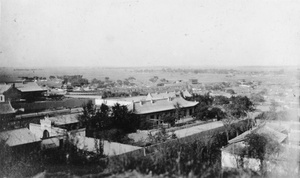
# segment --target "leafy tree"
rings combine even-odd
[[[128,111],[128,107],[117,104],[110,109],[107,105],[102,104],[98,110],[91,101],[83,106],[83,112],[79,119],[81,123],[87,130],[87,135],[94,137],[115,141],[120,141],[124,140],[126,134],[134,132],[140,127],[140,118],[131,111]]]
[[[80,122],[83,127],[88,127],[86,128],[91,129],[92,125],[91,122],[94,118],[95,112],[95,107],[92,101],[91,100],[89,101],[81,107],[83,108],[82,115],[80,115],[78,119],[79,119]]]
[[[214,108],[209,108],[205,113],[205,117],[208,119],[215,119],[220,120],[225,117],[226,113],[225,115],[225,112],[221,111],[223,110],[217,107],[212,107]]]
[[[273,155],[277,155],[278,154],[282,151],[282,147],[279,142],[278,142],[270,137],[270,136],[265,134],[251,133],[246,136],[246,140],[245,142],[246,146],[242,152],[241,153],[241,157],[245,157],[246,156],[250,158],[255,158],[259,160],[260,160],[260,169],[262,172],[266,171],[266,164],[263,162],[271,159]]]
[[[234,93],[235,95],[235,91],[232,89],[227,89],[226,92],[233,95]]]
[[[123,84],[122,80],[117,80],[117,82],[120,86],[121,85]]]
[[[254,105],[251,101],[247,96],[233,96],[230,98],[231,102],[232,103],[227,104],[226,107],[227,108],[230,110],[231,115],[237,118],[239,118],[247,116],[247,113],[255,110]]]
[[[228,143],[229,139],[229,134],[233,127],[232,128],[232,124],[238,119],[232,115],[232,111],[231,111],[227,109],[225,117],[221,119],[222,122],[225,129],[226,137]]]
[[[140,120],[138,116],[133,113],[132,111],[128,111],[128,108],[125,106],[121,106],[121,105],[117,103],[116,105],[112,107],[112,115],[113,125],[117,128],[122,130],[126,133],[129,133],[136,132],[136,131],[140,124]]]
[[[193,100],[199,102],[199,104],[195,107],[195,111],[193,115],[196,119],[201,120],[207,120],[206,116],[209,109],[212,105],[213,101],[213,98],[207,93],[208,94],[200,95],[193,95],[193,97],[189,100]]]
[[[219,95],[220,96],[215,96],[213,102],[214,105],[222,105],[229,104],[230,103],[230,99],[229,98],[225,96]]]
[[[177,101],[174,105],[175,111],[175,121],[178,120],[180,120],[181,116],[182,118],[181,107],[180,105]]]
[[[170,126],[174,126],[175,124],[175,122],[176,118],[172,116],[165,116],[167,117],[163,117],[162,119],[166,124],[167,122]]]
[[[136,78],[131,76],[127,78],[129,79],[127,80],[136,80]]]
[[[107,129],[111,129],[110,128],[112,124],[112,122],[110,118],[109,119],[110,110],[108,106],[104,104],[101,104],[100,109],[97,111],[95,116],[96,122],[95,124],[96,128],[103,130]]]
[[[142,117],[140,118],[140,122],[139,129],[142,130],[148,130],[153,128],[153,123],[150,121],[148,121],[150,120],[144,117]]]
[[[279,103],[274,100],[271,100],[270,107],[270,112],[276,112],[278,106],[279,107],[280,106]]]
[[[176,134],[174,133],[170,135],[169,135],[164,127],[160,127],[158,132],[154,133],[156,134],[149,133],[148,135],[149,139],[152,144],[162,143],[168,140],[169,139],[174,138],[177,136],[173,134]]]
[[[234,97],[234,96],[230,98],[231,102],[229,104],[225,105],[224,106],[225,111],[226,113],[224,118],[222,119],[221,120],[224,126],[226,134],[227,140],[228,142],[229,138],[229,132],[233,130],[235,128],[231,126],[235,121],[247,116],[248,112],[254,111],[254,106],[253,104],[248,97],[244,96],[240,96]]]

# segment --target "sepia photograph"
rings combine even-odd
[[[0,0],[0,178],[20,178],[24,177],[41,178],[63,177],[147,178],[275,178],[300,178],[300,0]]]

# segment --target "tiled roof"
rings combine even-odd
[[[12,107],[10,102],[2,102],[4,103],[0,103],[0,114],[8,114],[15,113],[15,109]]]
[[[12,146],[14,146],[26,144],[35,142],[39,142],[41,140],[35,136],[30,130],[26,128],[21,128],[23,129],[19,129],[2,132],[0,134],[0,138],[1,140],[5,140],[7,145]]]
[[[72,114],[60,115],[52,117],[45,117],[52,122],[54,122],[55,125],[63,125],[77,123],[80,121],[78,119],[79,115],[77,112],[76,114]]]
[[[176,95],[180,95],[180,92],[177,92],[173,91],[173,92],[157,93],[149,93],[146,98],[146,100],[156,99],[165,98],[172,97],[176,97]]]
[[[136,114],[144,114],[158,112],[164,111],[171,110],[175,109],[175,105],[178,103],[181,108],[192,107],[198,104],[198,102],[191,102],[186,100],[179,96],[180,97],[173,97],[167,98],[155,99],[137,102],[133,102],[130,106],[129,104],[129,109],[133,110]]]
[[[46,89],[44,89],[41,87],[35,82],[30,82],[26,83],[15,83],[15,87],[18,89],[22,92],[26,92],[39,91],[46,91]]]
[[[0,84],[0,94],[2,94],[9,89],[12,85]]]
[[[184,93],[182,93],[184,97],[192,97],[192,95],[186,90],[184,91],[182,92]]]
[[[264,134],[268,135],[269,136],[273,139],[279,142],[280,143],[285,140],[285,139],[287,136],[286,134],[282,133],[279,131],[272,128],[271,127],[271,126],[264,124],[263,126],[255,128],[256,129],[250,130],[249,130],[238,136],[228,141],[229,144],[240,142],[245,140],[247,135],[251,133]]]

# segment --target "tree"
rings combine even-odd
[[[80,115],[79,119],[81,123],[87,130],[87,135],[95,138],[104,139],[112,141],[122,141],[126,140],[126,134],[134,132],[140,127],[140,118],[131,111],[128,111],[127,107],[117,104],[110,109],[107,105],[103,104],[99,107],[101,108],[97,110],[95,106],[92,102],[89,102],[83,106],[83,110],[82,115]]]
[[[175,125],[176,118],[172,116],[166,116],[161,119],[166,123],[168,123],[171,127]]]
[[[220,96],[215,96],[213,100],[213,104],[216,105],[220,105],[221,106],[227,104],[231,103],[230,102],[230,99],[229,98],[225,96],[219,95]]]
[[[227,89],[227,91],[226,92],[232,95],[236,93],[235,92],[233,89]]]
[[[269,160],[275,155],[278,155],[282,150],[282,145],[281,147],[280,143],[273,139],[268,135],[264,134],[252,133],[246,136],[246,140],[245,142],[246,146],[242,152],[241,153],[241,157],[245,157],[246,156],[250,158],[254,158],[259,160],[260,162],[260,169],[263,173],[266,169],[266,164],[263,162]]]
[[[160,127],[158,132],[154,133],[156,134],[149,133],[148,135],[149,139],[152,144],[162,143],[168,140],[169,139],[173,139],[177,138],[176,134],[174,133],[173,133],[170,135],[169,135],[164,127]]]
[[[229,140],[229,132],[230,132],[232,128],[232,124],[238,119],[232,115],[230,110],[227,110],[226,113],[225,117],[222,119],[221,120],[225,129],[226,137],[228,143]]]
[[[205,113],[205,117],[208,119],[215,119],[220,120],[225,117],[225,112],[221,111],[223,110],[217,107],[212,107],[214,108],[209,108]]]
[[[175,121],[180,120],[181,116],[182,118],[181,108],[180,104],[177,102],[174,104],[175,112]]]
[[[107,129],[111,129],[110,128],[112,124],[110,117],[109,119],[109,114],[110,110],[108,106],[104,104],[101,104],[100,109],[96,112],[95,119],[98,121],[94,124],[96,124],[96,128],[103,130]]]
[[[247,96],[232,96],[230,99],[231,103],[227,104],[226,107],[226,108],[230,110],[231,113],[234,117],[239,118],[247,116],[247,113],[255,110],[254,105],[251,101]]]
[[[121,129],[122,130],[126,133],[130,133],[134,132],[138,129],[140,124],[140,120],[138,116],[133,113],[133,112],[128,110],[127,106],[121,106],[121,105],[117,103],[116,105],[112,107],[112,116],[113,124],[117,129]]]
[[[198,102],[200,103],[196,106],[195,111],[193,115],[196,119],[201,120],[207,120],[207,118],[206,117],[209,109],[212,105],[213,101],[213,98],[208,94],[210,93],[207,93],[203,95],[193,95],[193,97],[189,100],[193,100]]]
[[[280,106],[279,103],[272,99],[270,102],[271,102],[270,105],[270,110],[269,108],[270,112],[276,112],[278,106]]]
[[[79,115],[79,118],[78,118],[82,126],[88,128],[86,129],[91,129],[92,123],[91,125],[92,121],[92,120],[95,114],[95,107],[92,101],[90,99],[89,101],[81,107],[83,108],[82,115]]]

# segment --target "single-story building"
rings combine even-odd
[[[114,99],[95,99],[95,104],[98,106],[102,105],[100,104],[105,104],[111,107],[118,103],[119,104],[125,106],[127,106],[129,110],[133,111],[135,114],[139,115],[144,118],[151,120],[158,123],[161,118],[166,116],[169,115],[174,116],[176,112],[177,109],[180,110],[181,114],[182,117],[191,116],[194,112],[195,106],[199,103],[197,102],[188,101],[181,97],[181,95],[176,95],[172,97],[159,98],[155,97],[154,98],[155,94],[148,94],[148,95],[145,99],[128,101],[129,100],[123,99],[125,100],[119,99],[120,100]]]
[[[248,134],[253,133],[268,135],[269,136],[277,142],[282,144],[287,142],[288,138],[288,136],[286,132],[287,130],[279,125],[269,124],[270,123],[266,123],[262,125],[255,128],[251,130],[249,130],[238,136],[228,141],[229,144],[221,150],[222,158],[221,157],[222,164],[222,168],[239,168],[239,164],[241,160],[242,158],[242,160],[244,167],[255,171],[259,171],[260,167],[260,162],[258,159],[249,157],[245,157],[241,158],[240,156],[241,151],[245,148],[246,148],[246,146],[245,142]]]
[[[45,119],[41,119],[39,124],[30,123],[29,126],[30,131],[42,140],[42,147],[45,148],[51,148],[60,146],[64,141],[67,137],[81,136],[85,137],[85,128],[79,128],[76,126],[78,123],[77,114],[71,114],[67,115],[64,115],[52,117],[45,117]]]
[[[0,140],[5,141],[5,142],[8,146],[12,148],[12,150],[16,153],[24,153],[29,152],[40,147],[41,139],[36,136],[27,128],[22,128],[20,129],[10,130],[8,131],[0,132]]]
[[[16,88],[15,85],[16,84],[0,84],[0,102],[2,102],[15,101],[20,100],[21,96],[21,91]]]
[[[35,82],[30,82],[26,83],[24,82],[22,83],[15,83],[15,87],[19,90],[21,91],[21,98],[27,100],[33,100],[40,97],[44,96],[44,95],[47,91],[47,89],[41,87]]]

